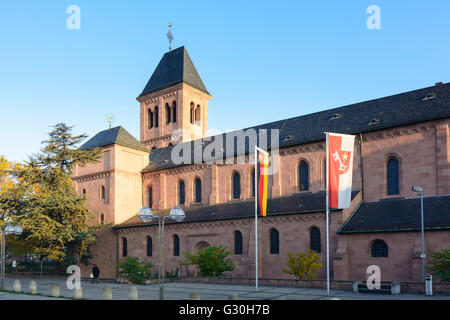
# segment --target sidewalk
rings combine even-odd
[[[237,294],[240,300],[326,300],[330,299],[345,300],[450,300],[450,296],[446,296],[442,295],[429,297],[421,294],[406,294],[394,295],[374,294],[354,293],[350,291],[332,291],[332,297],[327,296],[326,290],[318,289],[262,286],[257,293],[253,286],[243,285],[233,285],[177,282],[175,283],[167,283],[164,287],[164,298],[168,300],[185,300],[189,299],[189,295],[194,292],[199,294],[201,300],[227,300],[230,295]],[[112,291],[112,298],[115,300],[127,300],[129,291],[132,285],[109,282],[101,282],[98,284],[93,284],[88,281],[82,281],[83,298],[88,299],[99,300],[103,300],[103,288],[107,286],[111,287]],[[29,284],[32,279],[37,283],[37,289],[40,294],[47,296],[51,296],[51,288],[54,283],[60,285],[60,295],[66,298],[73,298],[74,295],[73,290],[68,289],[65,280],[48,278],[44,279],[34,278],[21,279],[21,287],[24,292],[29,292]],[[140,300],[159,300],[159,284],[153,285],[136,285]],[[32,300],[51,299],[51,297],[35,296],[18,294],[0,293],[0,299]],[[19,278],[5,278],[5,290],[13,290],[14,280],[19,280]]]

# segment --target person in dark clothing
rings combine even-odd
[[[100,275],[100,270],[96,264],[95,263],[92,270],[93,278],[92,283],[96,282],[97,283],[98,283],[99,273]]]

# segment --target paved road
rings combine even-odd
[[[403,294],[399,295],[369,294],[358,294],[348,291],[332,291],[332,297],[326,296],[326,290],[316,289],[281,287],[260,287],[260,292],[255,292],[254,287],[245,285],[230,285],[214,284],[192,283],[180,283],[178,282],[165,284],[164,298],[170,300],[184,300],[189,299],[189,295],[194,292],[199,294],[201,299],[210,300],[226,300],[232,294],[237,294],[240,300],[320,300],[329,299],[352,300],[370,300],[374,299],[393,300],[450,300],[450,296],[436,296],[430,297],[420,294]],[[68,298],[73,298],[73,291],[68,289],[65,280],[51,279],[37,279],[21,279],[21,287],[24,292],[29,292],[29,284],[31,280],[36,281],[38,292],[44,296],[19,295],[0,292],[0,300],[5,299],[16,299],[20,300],[39,299],[50,299],[46,296],[51,296],[51,286],[56,283],[59,284],[61,296]],[[88,299],[100,300],[103,299],[103,288],[107,286],[112,287],[112,298],[115,300],[127,300],[131,285],[123,284],[101,282],[98,284],[92,284],[87,281],[82,281],[83,298]],[[159,300],[159,286],[157,285],[141,285],[137,286],[139,295],[139,299],[148,300]],[[5,290],[13,290],[13,282],[18,278],[5,278]]]

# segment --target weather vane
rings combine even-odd
[[[108,113],[106,117],[107,122],[108,120],[109,125],[109,129],[111,129],[111,125],[114,119],[113,115],[110,113]]]
[[[173,36],[170,28],[173,26],[173,22],[169,22],[168,24],[169,28],[169,30],[167,34],[167,37],[169,41],[169,51],[171,51],[171,44],[173,40]]]

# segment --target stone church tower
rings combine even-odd
[[[96,214],[89,224],[119,224],[134,216],[143,205],[147,196],[143,192],[143,181],[142,170],[149,165],[149,154],[152,149],[163,148],[181,142],[189,141],[206,136],[208,128],[208,102],[211,97],[184,47],[165,53],[142,92],[137,99],[140,103],[140,142],[136,139],[121,126],[101,131],[79,148],[84,149],[101,148],[103,152],[100,162],[82,167],[75,167],[72,178],[75,190],[87,198],[89,209]]]
[[[140,103],[140,141],[149,149],[163,148],[178,143],[205,137],[208,129],[208,102],[211,98],[184,46],[165,53],[142,92],[137,99]]]

